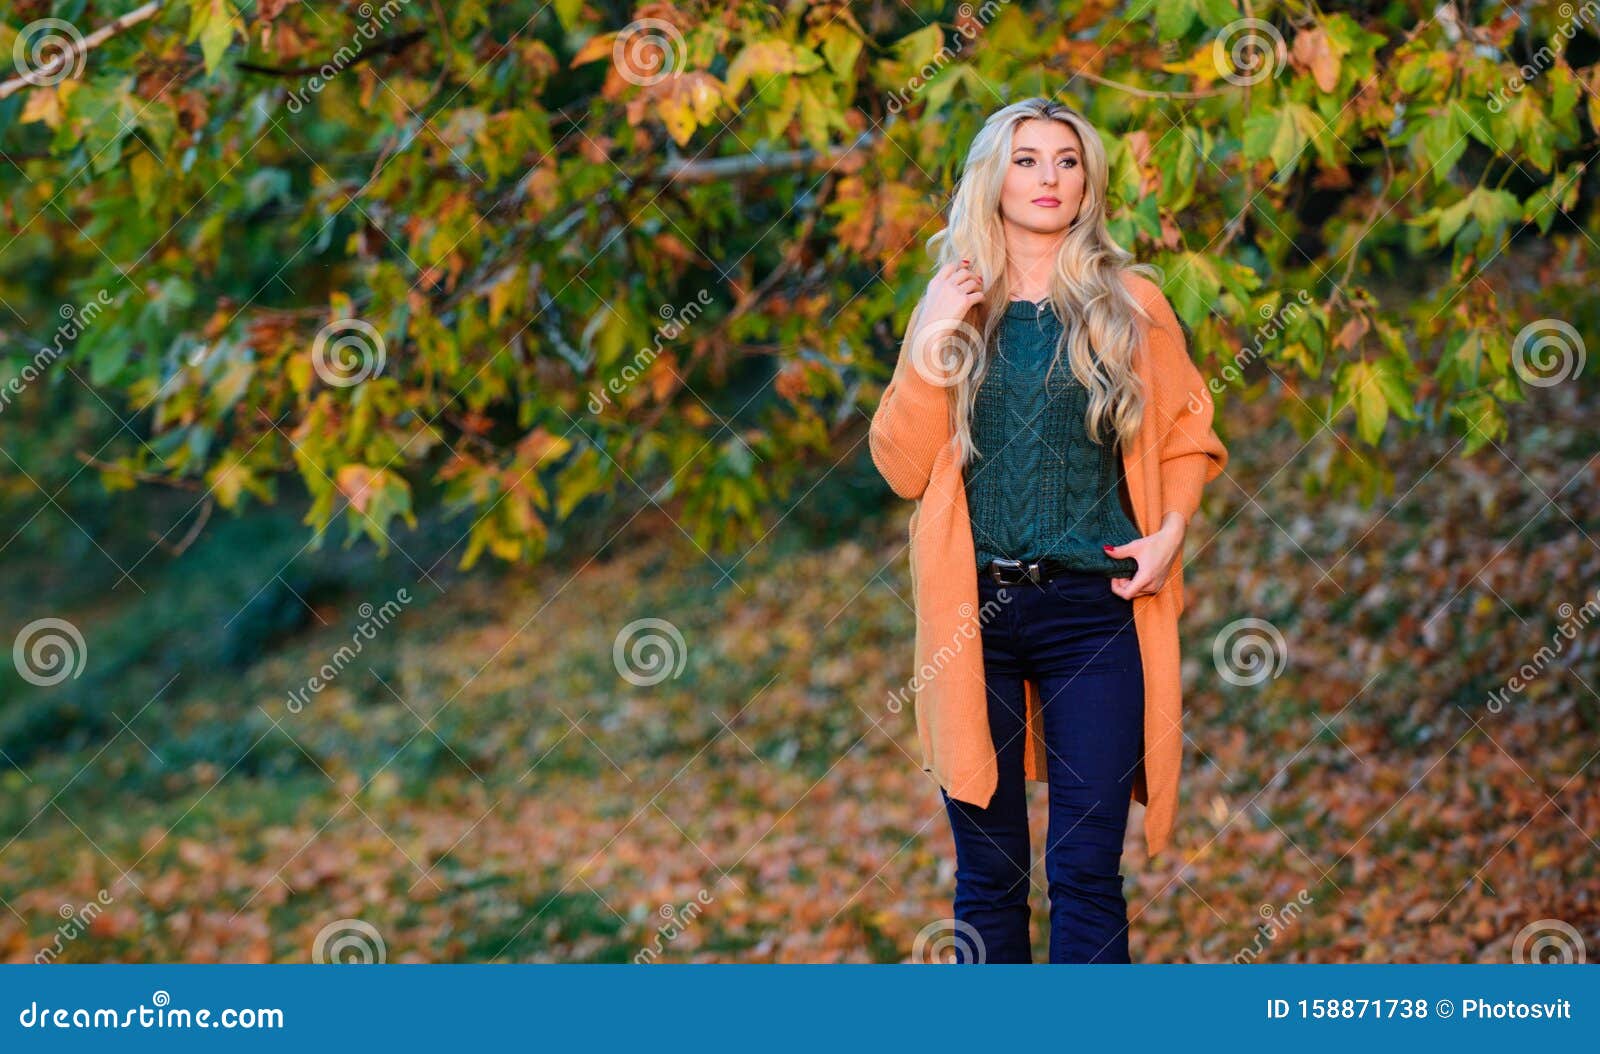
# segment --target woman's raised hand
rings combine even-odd
[[[948,388],[956,386],[973,373],[980,359],[982,338],[977,328],[965,320],[968,310],[983,299],[982,282],[964,259],[957,263],[953,261],[944,266],[930,279],[917,330],[912,336],[910,351],[911,364],[924,379],[937,387]]]
[[[928,321],[956,321],[964,318],[972,306],[982,302],[984,295],[981,278],[969,267],[970,260],[948,262],[929,280],[924,318]]]

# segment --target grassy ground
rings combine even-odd
[[[287,511],[212,523],[194,548],[175,560],[110,527],[92,549],[68,526],[0,566],[4,640],[38,617],[69,618],[87,642],[83,674],[49,689],[0,674],[0,959],[29,962],[44,948],[63,961],[307,961],[325,927],[356,918],[375,927],[389,960],[600,960],[900,961],[949,912],[954,852],[936,788],[918,769],[912,715],[885,706],[909,672],[912,625],[902,506],[874,483],[860,447],[848,469],[829,478],[754,551],[715,564],[655,512],[585,567],[593,536],[571,538],[567,556],[533,571],[455,573],[450,528],[408,540],[384,563],[363,550],[303,552],[304,530]],[[1572,384],[1535,392],[1510,445],[1462,463],[1447,439],[1415,444],[1401,455],[1394,491],[1373,505],[1302,492],[1300,473],[1335,448],[1326,434],[1309,445],[1264,408],[1229,406],[1231,466],[1191,534],[1188,608],[1184,617],[1187,759],[1176,843],[1160,860],[1145,859],[1136,805],[1125,860],[1136,961],[1511,961],[1518,932],[1541,920],[1560,919],[1600,954],[1600,800],[1596,629],[1581,610],[1600,582],[1600,427]],[[1245,616],[1266,620],[1283,639],[1283,670],[1255,686],[1218,677],[1211,650],[1219,630]],[[682,670],[655,685],[620,678],[612,650],[625,624],[664,618],[682,638]],[[1041,864],[1034,873],[1035,947],[1043,960],[1048,918]],[[1036,854],[1043,838],[1045,787],[1032,786]],[[1554,657],[1538,655],[1561,625],[1576,630]],[[1488,702],[1522,667],[1527,686]],[[326,666],[326,686],[289,703]]]

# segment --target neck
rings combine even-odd
[[[1052,271],[1064,232],[1046,233],[1023,228],[1009,221],[1003,221],[1003,230],[1005,243],[1008,293],[1012,298],[1041,299],[1047,295]]]

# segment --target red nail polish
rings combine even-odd
[[[1109,553],[1114,546],[1108,545],[1103,545],[1103,550]]]

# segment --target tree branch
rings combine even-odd
[[[67,47],[38,70],[30,70],[20,76],[0,83],[0,101],[24,88],[47,83],[70,63],[111,37],[154,16],[164,6],[165,0],[151,0],[143,5],[124,14]]]
[[[376,57],[401,51],[426,35],[424,30],[412,30],[381,42],[360,52],[341,68],[349,68]],[[276,77],[301,77],[316,74],[333,63],[331,59],[325,63],[293,67],[271,67],[245,62],[235,62],[235,69]]]

